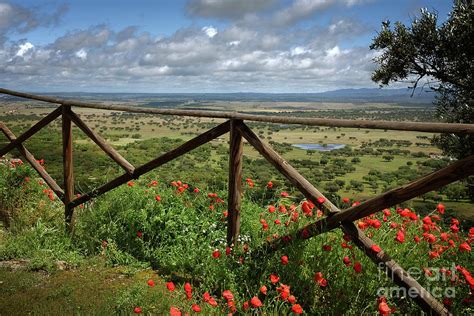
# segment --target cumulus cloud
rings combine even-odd
[[[208,37],[213,38],[218,33],[217,29],[211,26],[206,26],[201,29],[206,33],[206,34]]]
[[[22,57],[29,51],[34,48],[34,45],[29,42],[25,42],[24,44],[20,44],[19,46],[19,50],[17,52],[15,56]]]
[[[235,19],[240,18],[249,13],[254,13],[269,8],[274,4],[275,0],[204,0],[190,0],[187,4],[186,8],[188,13],[193,16],[221,18],[226,18]]]
[[[267,92],[310,91],[326,90],[336,87],[358,87],[370,85],[373,53],[364,47],[347,47],[342,44],[343,40],[365,33],[366,27],[354,20],[341,18],[330,21],[326,26],[308,25],[304,27],[268,28],[241,20],[216,27],[209,24],[203,27],[195,25],[177,30],[174,34],[157,37],[132,25],[116,31],[107,25],[97,25],[67,32],[49,44],[42,45],[26,40],[12,42],[0,47],[0,76],[19,86],[33,86],[45,90],[90,90],[96,88],[100,90],[117,91],[259,91]],[[227,1],[193,1],[221,6]],[[354,1],[346,0],[343,5],[355,5]],[[272,20],[281,10],[268,16]],[[269,5],[270,1],[255,1]],[[289,8],[302,1],[295,1]]]

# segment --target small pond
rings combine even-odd
[[[305,144],[294,144],[291,146],[298,148],[306,150],[326,151],[329,151],[343,148],[347,145],[343,144],[321,144],[307,143]]]

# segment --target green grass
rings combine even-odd
[[[24,315],[28,314],[43,315],[107,315],[114,314],[119,311],[122,303],[118,298],[126,293],[136,284],[145,284],[148,279],[152,278],[158,285],[155,290],[163,295],[167,295],[164,290],[163,282],[159,278],[152,270],[144,270],[133,274],[127,273],[125,267],[112,268],[107,266],[102,258],[92,258],[82,268],[66,271],[55,271],[49,274],[42,271],[20,270],[14,271],[4,268],[0,268],[0,290],[1,294],[0,299],[1,313],[5,315]],[[125,309],[123,314],[132,314],[133,308],[129,308],[127,313]]]
[[[343,235],[339,229],[273,253],[261,254],[257,261],[253,251],[275,235],[293,235],[299,229],[317,218],[304,216],[299,205],[301,201],[295,197],[281,198],[279,193],[287,188],[276,183],[272,190],[244,185],[245,190],[242,202],[241,243],[227,256],[225,252],[226,220],[223,213],[227,206],[208,196],[211,192],[226,200],[226,190],[211,191],[201,188],[201,192],[183,191],[157,177],[158,186],[150,186],[152,178],[135,181],[133,186],[124,185],[95,200],[84,208],[77,208],[77,224],[73,238],[64,235],[61,211],[47,223],[31,223],[3,233],[0,244],[0,259],[26,259],[36,263],[26,265],[27,271],[14,271],[0,270],[0,288],[6,295],[0,299],[0,309],[14,315],[18,310],[23,314],[130,314],[137,305],[146,313],[166,314],[172,306],[189,313],[193,303],[201,304],[203,314],[218,315],[228,313],[228,308],[222,296],[224,289],[233,292],[237,310],[242,313],[242,304],[257,295],[263,303],[262,314],[290,314],[291,304],[278,298],[277,286],[268,281],[270,274],[278,274],[281,283],[291,286],[291,293],[310,315],[335,314],[359,314],[361,310],[370,313],[377,310],[377,292],[380,287],[389,287],[394,285],[352,242],[346,242],[352,249],[342,247]],[[456,247],[467,238],[466,232],[460,232],[455,248],[448,248],[439,258],[429,259],[429,252],[437,247],[423,241],[416,245],[412,238],[423,233],[421,220],[405,222],[406,241],[402,244],[394,240],[399,229],[390,228],[391,221],[401,225],[404,220],[393,210],[387,222],[383,221],[381,213],[377,215],[381,228],[367,228],[364,232],[368,235],[403,267],[413,269],[451,267],[458,265],[471,269],[472,253],[460,253]],[[470,290],[460,276],[453,307],[456,313],[469,313],[470,309],[460,303]],[[413,301],[398,297],[390,297],[388,303],[402,313],[412,314],[420,312]],[[441,215],[449,224],[440,223],[430,232],[437,236],[439,245],[447,245],[440,239],[440,231],[449,231],[452,210],[447,207],[447,215]],[[451,284],[444,280],[431,280],[422,274],[417,279],[423,286],[447,288]],[[268,212],[268,204],[283,205],[289,210],[294,203],[299,220],[289,220],[295,213]],[[46,199],[41,190],[33,191],[30,199],[34,202],[42,201],[53,209],[57,209],[57,203]],[[67,260],[74,269],[67,271],[58,271],[53,267],[56,260]],[[215,309],[202,301],[204,292],[208,292],[219,302]],[[315,272],[321,272],[328,282],[328,287],[322,287],[314,281]],[[192,300],[186,300],[183,288],[186,281],[193,286]],[[176,291],[168,292],[163,284],[169,281],[175,282]],[[357,274],[351,265],[359,261],[364,269]],[[157,284],[153,289],[145,283],[151,276]],[[268,289],[268,295],[259,294],[259,290],[264,284]],[[288,265],[280,264],[283,254],[289,257]],[[353,263],[346,267],[342,261],[346,255]],[[151,265],[159,276],[152,276],[153,272],[145,268]],[[214,258],[212,254],[217,248],[222,256]],[[263,229],[262,220],[269,224],[269,230]],[[331,250],[325,250],[322,245],[331,245]],[[274,224],[275,219],[282,221],[282,225]],[[154,199],[158,193],[162,201]],[[369,218],[360,220],[369,224]],[[38,186],[33,180],[29,185]]]

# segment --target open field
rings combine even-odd
[[[343,173],[332,178],[317,177],[312,179],[313,183],[322,188],[336,180],[343,183],[337,191],[340,196],[356,199],[365,199],[381,193],[392,185],[384,184],[383,178],[369,180],[368,173],[376,171],[383,174],[396,174],[399,169],[410,165],[415,166],[420,165],[431,156],[438,157],[441,152],[429,142],[434,134],[415,132],[345,128],[311,127],[296,125],[270,124],[247,122],[264,141],[285,145],[277,149],[285,159],[296,162],[295,166],[304,174],[322,170],[319,161],[334,157],[336,152],[310,151],[292,147],[291,144],[344,144],[353,151],[357,151],[358,163],[351,163],[346,153],[346,169]],[[218,119],[168,116],[126,113],[111,111],[80,108],[74,109],[89,126],[105,138],[135,165],[144,163],[160,152],[160,148],[146,150],[140,155],[135,156],[133,152],[139,147],[149,146],[153,143],[140,144],[145,141],[165,138],[186,141],[225,120]],[[356,103],[275,102],[201,101],[178,104],[178,108],[194,108],[231,111],[256,112],[261,114],[334,117],[351,115],[358,119],[366,119],[374,115],[376,119],[402,119],[407,113],[413,117],[430,117],[430,108],[401,106],[396,104],[376,103],[360,104]],[[18,135],[54,108],[43,103],[26,101],[10,102],[2,101],[0,105],[0,118]],[[222,178],[226,177],[227,137],[221,137],[212,143],[217,147],[208,151],[209,159],[201,162],[193,155],[186,161],[194,166],[199,166],[204,170],[208,167],[219,173]],[[91,149],[105,161],[108,159],[78,128],[74,128],[74,140],[77,145],[87,146],[82,149],[86,156]],[[52,123],[50,135],[55,134],[53,138],[43,138],[42,143],[53,147],[59,145],[60,119]],[[110,163],[100,175],[90,174],[87,178],[98,184],[117,175]],[[262,159],[254,149],[245,145],[244,155],[251,160],[261,161]],[[460,212],[472,220],[474,216],[468,211],[472,204],[459,201],[461,208]],[[134,104],[143,105],[153,104],[153,100],[143,99],[136,102],[130,101],[119,103],[130,105]],[[76,169],[84,174],[90,171],[76,161]],[[246,176],[260,177],[251,168]],[[60,170],[59,159],[55,166],[50,163],[51,168]],[[362,184],[357,190],[347,184]],[[175,165],[172,169],[179,173],[179,165]],[[373,149],[372,153],[363,152],[368,148]],[[279,177],[274,172],[265,175]],[[388,152],[391,158],[384,159]],[[80,183],[79,188],[88,186]]]

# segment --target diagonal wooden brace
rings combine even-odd
[[[75,199],[69,203],[69,207],[75,207],[86,202],[95,197],[103,194],[115,188],[156,168],[180,156],[185,154],[198,147],[228,132],[230,128],[230,123],[227,121],[206,132],[186,142],[180,146],[139,167],[135,169],[133,175],[128,174],[124,174],[116,178],[104,185],[94,190]]]
[[[62,114],[62,107],[59,107],[39,121],[24,133],[17,138],[16,138],[4,147],[0,149],[0,157],[3,156],[19,144],[21,144],[31,137],[51,122]]]
[[[46,171],[36,160],[32,154],[20,143],[15,145],[22,155],[32,166],[44,180],[49,187],[53,190],[60,200],[64,201],[64,192],[58,185],[55,181]],[[0,128],[5,135],[9,140],[11,142],[15,141],[16,137],[13,133],[4,123],[0,122]]]
[[[67,114],[73,122],[108,155],[111,158],[119,165],[129,174],[132,175],[135,169],[133,166],[99,135],[91,129],[81,120],[77,114],[71,111]]]
[[[377,264],[381,263],[386,267],[385,272],[390,275],[394,276],[394,282],[407,289],[418,294],[414,299],[420,307],[426,311],[434,313],[438,315],[450,315],[449,311],[427,291],[400,266],[391,258],[385,253],[376,254],[370,249],[374,242],[366,236],[351,222],[342,224],[343,231],[347,233],[358,247],[370,257]],[[280,156],[268,145],[264,143],[244,124],[240,123],[237,128],[249,142],[256,149],[286,177],[308,198],[321,197],[326,198],[320,192]],[[332,212],[328,220],[337,215],[342,213],[336,206],[326,199],[325,206]],[[262,253],[260,249],[255,253]],[[321,228],[326,226],[317,226]],[[303,234],[297,235],[302,236]]]

